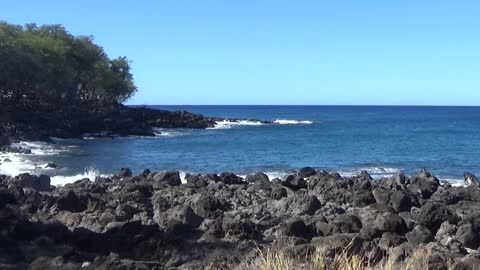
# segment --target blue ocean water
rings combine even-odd
[[[86,169],[93,168],[103,174],[115,173],[122,167],[129,167],[137,174],[147,168],[154,170],[176,170],[193,173],[205,173],[231,171],[240,174],[262,171],[278,175],[306,166],[310,166],[349,175],[365,170],[378,177],[387,176],[400,171],[412,174],[425,167],[443,180],[460,180],[465,171],[480,174],[480,107],[328,106],[151,106],[156,109],[185,110],[209,116],[279,120],[277,125],[254,125],[248,122],[232,126],[220,125],[217,129],[199,130],[159,130],[162,134],[153,138],[134,137],[111,139],[82,139],[54,140],[53,144],[41,145],[36,155],[28,157],[28,166],[53,162],[64,168],[45,171],[51,175],[71,176],[84,174]]]

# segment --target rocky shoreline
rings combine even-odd
[[[214,128],[218,121],[237,122],[245,119],[210,117],[185,111],[167,111],[138,106],[131,107],[120,104],[91,105],[77,106],[70,108],[55,109],[50,106],[43,107],[38,104],[25,105],[11,104],[1,104],[0,109],[0,148],[7,152],[10,143],[21,141],[49,141],[51,137],[62,138],[82,138],[87,134],[91,137],[141,136],[154,136],[159,135],[155,128],[178,128],[199,129]],[[272,124],[272,122],[252,119],[250,121],[255,121],[264,124]]]
[[[135,176],[126,168],[116,175],[108,178],[82,179],[62,187],[51,187],[49,177],[24,174],[14,177],[0,176],[0,269],[250,269],[247,262],[254,261],[262,250],[281,245],[285,254],[294,258],[305,258],[317,250],[322,250],[328,259],[346,250],[351,256],[358,255],[375,270],[388,258],[394,258],[394,269],[404,269],[405,261],[419,249],[428,251],[428,269],[473,269],[480,264],[480,190],[476,176],[465,174],[465,186],[457,187],[441,182],[426,170],[410,178],[402,174],[374,181],[366,171],[355,177],[342,177],[337,173],[331,173],[307,167],[281,179],[270,179],[263,173],[252,174],[243,178],[231,173],[185,176],[186,183],[182,183],[178,172],[145,172]],[[300,260],[291,269],[313,269]]]

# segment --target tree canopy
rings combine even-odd
[[[110,59],[102,48],[95,43],[92,36],[75,36],[71,34],[61,25],[45,25],[27,24],[23,26],[0,22],[0,98],[2,102],[7,104],[20,103],[65,104],[106,102],[121,103],[130,98],[137,90],[133,80],[128,59],[124,57]]]

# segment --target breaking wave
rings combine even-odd
[[[235,126],[255,126],[268,125],[268,123],[260,122],[262,121],[246,120],[223,120],[221,121],[217,121],[215,126],[207,129],[227,129],[231,128]],[[306,125],[314,123],[312,122],[314,121],[306,120],[297,120],[281,119],[277,119],[272,122],[273,124],[284,125]]]
[[[259,121],[243,120],[234,121],[236,120],[224,120],[222,121],[217,121],[215,126],[207,129],[228,129],[233,127],[234,126],[257,126],[264,125],[266,124]]]
[[[283,125],[293,125],[298,124],[302,125],[311,124],[313,123],[313,121],[307,120],[296,120],[280,119],[276,119],[278,120],[274,120],[273,123]]]
[[[84,172],[83,173],[71,176],[62,176],[60,175],[51,177],[51,185],[58,186],[62,186],[66,184],[75,182],[75,181],[87,178],[91,181],[95,181],[96,177],[107,177],[111,175],[105,174],[101,174],[101,172],[93,166],[90,167],[86,168]]]

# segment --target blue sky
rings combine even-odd
[[[62,24],[74,34],[92,35],[111,57],[126,56],[132,61],[134,78],[139,90],[129,104],[258,104],[429,105],[480,105],[480,1],[429,1],[388,1],[354,0],[346,1],[226,0],[112,1],[103,0],[71,1],[15,1],[2,1],[0,12],[0,20],[18,24],[33,22],[40,24]]]

